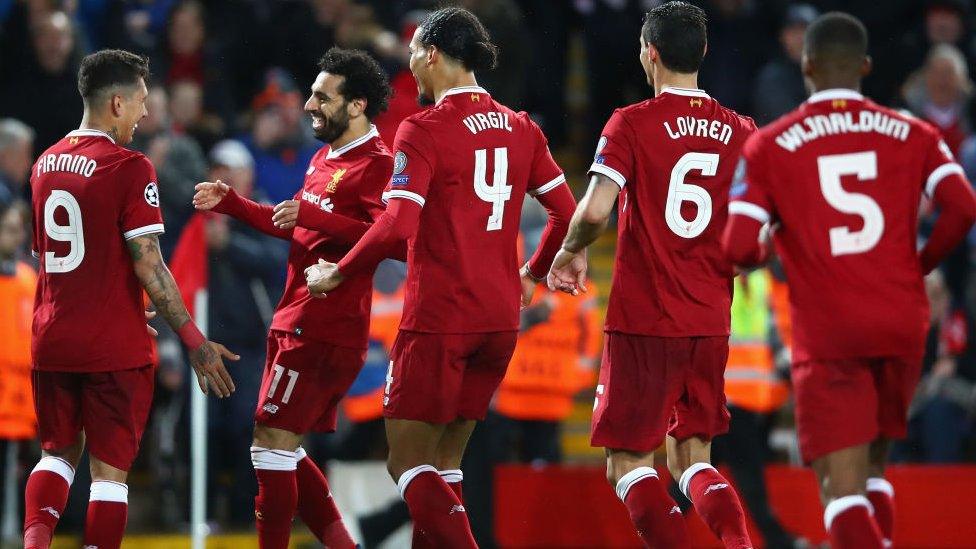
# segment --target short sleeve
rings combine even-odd
[[[956,178],[965,179],[965,174],[961,165],[957,163],[950,149],[943,139],[936,134],[927,140],[926,146],[927,150],[923,170],[923,191],[928,198],[932,198],[938,186],[947,179]],[[936,130],[930,130],[934,135]]]
[[[163,222],[160,207],[160,200],[159,191],[155,169],[147,158],[140,155],[124,163],[115,175],[122,189],[122,199],[120,221],[120,228],[123,236],[126,240],[150,234],[156,234],[164,232]]]
[[[528,181],[528,193],[532,196],[537,196],[553,190],[566,181],[563,171],[554,160],[549,149],[547,140],[540,128],[533,121],[528,120],[529,127],[533,141],[534,155]]]
[[[763,142],[760,134],[756,133],[749,137],[743,149],[743,154],[737,167],[730,190],[729,215],[738,214],[750,217],[763,224],[772,222],[774,212],[771,196],[768,175],[768,166],[763,153]]]
[[[404,120],[398,129],[394,142],[394,154],[392,175],[387,189],[383,194],[383,200],[400,199],[410,200],[424,207],[431,178],[436,165],[435,146],[428,132],[411,120]]]
[[[632,129],[626,120],[622,111],[618,109],[613,114],[606,124],[598,142],[593,162],[589,169],[589,173],[598,173],[606,176],[623,188],[633,175],[635,142]]]

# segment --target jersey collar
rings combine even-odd
[[[330,149],[326,157],[328,159],[334,159],[351,150],[367,142],[373,138],[380,136],[375,125],[371,125],[369,131],[364,135],[356,139],[337,149]]]
[[[116,143],[113,138],[108,134],[100,130],[92,129],[77,129],[68,133],[65,137],[103,137],[109,140],[114,144]]]
[[[679,87],[669,86],[662,89],[661,93],[668,93],[682,96],[706,98],[710,97],[707,93],[700,89],[685,88]]]
[[[823,101],[843,100],[862,101],[864,100],[863,95],[856,91],[849,89],[836,88],[819,91],[813,94],[807,99],[807,103],[811,103]]]
[[[448,89],[437,103],[439,104],[447,97],[451,95],[456,95],[458,94],[469,93],[488,94],[488,92],[483,88],[479,86],[461,86],[449,89]]]

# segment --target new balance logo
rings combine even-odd
[[[463,505],[454,505],[451,509],[449,513],[449,514],[453,514],[456,512],[461,513],[465,512],[465,509]]]
[[[52,507],[45,507],[40,510],[51,514],[55,519],[60,519],[60,514],[57,510]]]
[[[679,506],[675,505],[676,506],[673,506],[668,515],[672,515],[676,513],[678,514],[682,514],[682,513]]]
[[[729,485],[726,483],[719,483],[715,484],[709,485],[703,494],[703,496],[709,494],[710,492],[728,488]]]

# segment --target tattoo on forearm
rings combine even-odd
[[[186,323],[190,318],[175,281],[162,259],[157,237],[154,235],[132,238],[127,243],[131,255],[136,266],[136,271],[144,288],[155,305],[159,313],[174,330]]]

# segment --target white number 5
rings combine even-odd
[[[829,231],[831,254],[835,256],[862,253],[871,250],[879,241],[883,233],[885,223],[883,213],[877,202],[865,194],[845,191],[841,185],[841,175],[856,175],[859,181],[877,178],[877,160],[875,151],[857,153],[821,156],[817,158],[821,191],[829,205],[843,213],[860,216],[863,220],[863,228],[856,232],[845,226],[831,227]]]
[[[702,176],[712,177],[716,174],[720,155],[712,153],[689,152],[682,156],[672,169],[665,211],[665,218],[669,228],[680,237],[689,239],[699,236],[706,228],[710,220],[712,212],[712,200],[706,189],[700,186],[683,182],[685,178],[691,170],[699,170]],[[682,202],[691,202],[697,206],[696,217],[690,221],[683,218],[681,211]]]
[[[74,270],[81,264],[85,255],[85,246],[81,210],[78,202],[73,195],[63,190],[52,190],[51,194],[45,202],[44,209],[44,226],[47,236],[55,241],[70,242],[68,254],[62,257],[58,257],[52,252],[46,252],[44,257],[45,269],[46,273],[66,273]],[[59,225],[54,218],[55,211],[60,207],[65,208],[67,215],[67,225]]]
[[[512,186],[508,184],[507,179],[508,158],[506,148],[495,148],[494,153],[494,171],[492,185],[488,185],[486,180],[487,164],[487,150],[479,149],[475,151],[474,186],[477,197],[492,204],[492,213],[488,218],[486,230],[491,231],[501,230],[504,218],[504,211],[505,203],[511,198]]]

